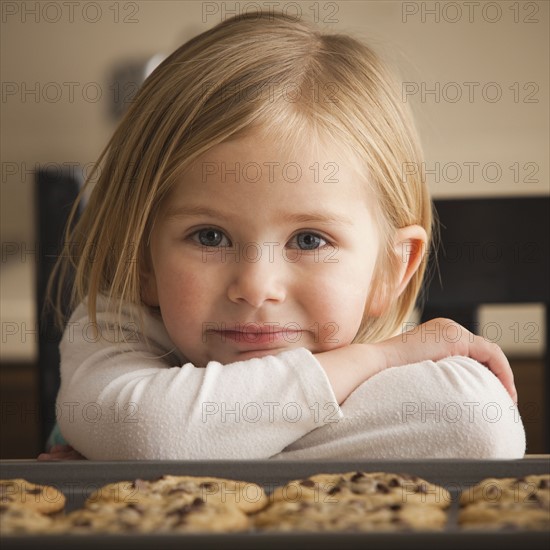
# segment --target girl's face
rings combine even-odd
[[[315,353],[351,344],[363,317],[379,246],[379,239],[365,189],[354,173],[330,153],[320,158],[305,152],[293,159],[282,158],[276,146],[257,136],[252,135],[216,146],[196,161],[176,187],[157,218],[151,238],[152,272],[146,276],[142,297],[147,304],[159,307],[169,336],[187,360],[202,368],[211,360],[224,364],[278,353],[293,348],[304,347]]]

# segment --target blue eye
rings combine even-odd
[[[301,250],[314,250],[324,245],[328,244],[326,240],[318,234],[309,232],[304,232],[296,235],[298,246]]]
[[[223,232],[220,231],[214,228],[205,228],[195,232],[191,237],[198,236],[198,241],[202,246],[211,247],[219,247],[224,238],[228,241]],[[222,246],[229,246],[226,244]]]

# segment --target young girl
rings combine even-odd
[[[66,240],[72,243],[69,260],[75,270],[74,307],[61,344],[61,384],[57,404],[58,426],[67,446],[58,446],[40,458],[137,459],[357,459],[403,457],[521,458],[525,450],[525,434],[518,414],[512,372],[500,348],[447,319],[439,319],[403,333],[421,286],[432,241],[432,209],[422,170],[420,145],[397,85],[374,51],[349,36],[322,33],[308,24],[273,13],[232,18],[190,40],[164,61],[147,80],[98,162],[98,178],[84,213]]]

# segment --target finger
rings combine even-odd
[[[61,452],[65,451],[69,451],[73,448],[69,445],[65,444],[56,444],[50,449],[50,453]]]
[[[502,350],[498,345],[494,345],[483,339],[477,340],[473,347],[475,351],[473,358],[487,366],[500,381],[508,392],[515,403],[517,403],[517,392],[515,386],[513,372],[506,356]]]
[[[71,449],[71,451],[59,453],[54,454],[54,459],[59,460],[81,460],[86,458],[74,449]]]
[[[37,460],[44,461],[56,461],[72,459],[72,453],[66,452],[64,453],[44,453],[40,454],[37,458]]]
[[[45,461],[52,460],[55,455],[54,455],[51,453],[42,453],[38,455],[37,460],[41,461]]]
[[[489,367],[492,371],[498,378],[512,398],[516,404],[517,401],[517,392],[515,386],[513,374],[511,368],[506,359],[506,363],[494,359],[490,361]]]

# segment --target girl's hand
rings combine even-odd
[[[495,374],[508,392],[517,405],[517,393],[514,383],[514,376],[506,356],[498,345],[472,333],[456,322],[446,318],[438,318],[427,322],[397,336],[374,345],[383,350],[386,360],[385,368],[404,365],[426,360],[431,360],[435,361],[456,355],[469,357],[483,364]]]
[[[51,448],[49,453],[41,453],[37,458],[37,460],[44,461],[69,460],[86,460],[86,458],[69,445],[55,445]]]

